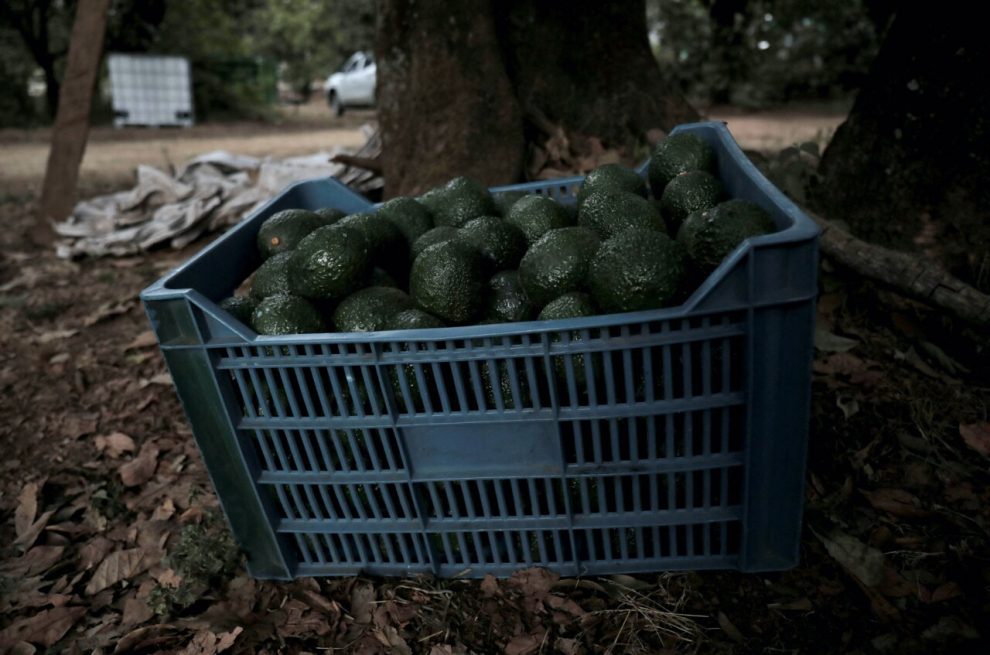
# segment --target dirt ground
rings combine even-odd
[[[985,337],[950,319],[823,265],[814,369],[811,431],[800,566],[784,573],[707,572],[564,579],[533,568],[505,581],[356,578],[262,582],[247,578],[216,509],[216,500],[136,296],[139,290],[204,246],[202,241],[183,250],[122,259],[62,261],[22,240],[33,210],[31,196],[0,204],[0,419],[0,653],[218,653],[498,653],[844,653],[890,655],[987,652],[990,608],[990,376],[971,365]]]
[[[243,155],[281,157],[304,154],[336,145],[358,148],[366,141],[360,127],[376,118],[371,110],[350,110],[341,118],[333,118],[323,103],[315,101],[304,106],[282,109],[278,124],[243,123],[198,125],[187,129],[165,129],[97,127],[93,129],[81,168],[80,188],[93,190],[125,185],[133,180],[134,170],[140,163],[165,168],[178,165],[192,157],[215,150],[226,150]],[[747,113],[729,107],[709,110],[709,118],[727,121],[736,139],[744,148],[763,151],[777,150],[795,143],[812,140],[824,144],[845,115],[842,109],[804,108]],[[38,192],[46,164],[50,130],[0,130],[0,193],[21,194],[27,191]]]

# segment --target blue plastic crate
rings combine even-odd
[[[254,239],[262,221],[281,208],[333,206],[352,213],[372,205],[333,180],[305,182],[291,188],[141,294],[204,460],[236,538],[248,555],[248,569],[255,577],[285,579],[303,575],[504,575],[535,564],[569,575],[724,567],[752,571],[785,569],[797,563],[809,406],[818,234],[815,224],[759,174],[719,122],[681,126],[716,147],[720,176],[731,195],[757,202],[771,213],[780,231],[746,241],[679,307],[591,318],[398,332],[260,337],[217,306],[259,264]],[[531,191],[572,203],[582,177],[495,188]]]

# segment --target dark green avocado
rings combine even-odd
[[[506,217],[512,206],[519,200],[527,195],[525,191],[504,191],[493,194],[493,199],[497,209],[498,216]]]
[[[302,240],[289,261],[288,272],[289,285],[293,293],[307,298],[331,300],[345,297],[359,288],[365,281],[371,269],[371,259],[365,238],[361,232],[351,228],[334,225],[319,228]]]
[[[391,287],[368,287],[352,294],[339,303],[333,314],[333,327],[340,332],[372,332],[386,329],[393,317],[400,312],[412,308],[412,300],[401,290]]]
[[[254,274],[251,281],[250,295],[255,301],[259,301],[269,296],[281,293],[290,293],[288,274],[289,262],[292,256],[292,251],[283,251],[276,254],[262,262]]]
[[[597,307],[589,294],[580,292],[570,292],[556,298],[547,304],[539,314],[538,320],[556,320],[569,318],[593,316],[598,313]]]
[[[391,274],[398,279],[404,279],[408,271],[410,259],[408,243],[400,230],[382,215],[365,212],[348,215],[335,224],[334,228],[352,228],[362,233],[365,238],[373,263]]]
[[[626,229],[635,228],[651,229],[662,232],[666,230],[666,225],[655,205],[641,196],[627,191],[606,190],[592,193],[586,197],[578,212],[579,224],[595,231],[602,239],[606,239]]]
[[[257,237],[257,245],[262,258],[266,259],[277,253],[284,252],[294,249],[303,238],[314,230],[323,225],[323,219],[315,213],[302,209],[288,209],[277,212],[263,222],[259,229]]]
[[[636,194],[645,198],[647,194],[647,188],[645,180],[634,171],[617,164],[606,164],[596,168],[587,175],[577,195],[577,202],[579,207],[591,193],[602,191],[625,191]]]
[[[329,207],[325,207],[314,210],[314,213],[322,219],[321,226],[332,225],[338,222],[347,215],[341,210]]]
[[[385,329],[392,330],[424,329],[441,328],[446,325],[439,319],[433,315],[416,308],[410,308],[397,313],[387,321]]]
[[[309,301],[303,298],[289,294],[277,294],[266,298],[257,305],[251,317],[251,325],[257,333],[265,335],[282,335],[324,332],[325,328],[319,312]]]
[[[660,209],[671,235],[676,235],[684,219],[692,212],[713,207],[724,198],[724,190],[719,180],[709,173],[702,171],[692,171],[678,175],[667,186],[663,194],[660,204]]]
[[[686,218],[677,234],[677,242],[682,245],[693,264],[700,273],[706,274],[711,272],[741,243],[747,238],[775,232],[774,222],[767,212],[756,204],[743,200],[735,199],[723,202],[712,208],[695,211]]]
[[[555,298],[568,292],[584,290],[590,262],[602,243],[593,230],[582,227],[567,227],[548,232],[528,250],[519,265],[519,281],[528,298],[534,305],[541,307]]]
[[[477,317],[482,308],[485,280],[482,272],[484,265],[483,259],[477,250],[457,240],[434,244],[422,252],[414,261],[410,275],[410,294],[419,308],[451,324],[465,324]]]
[[[528,195],[516,201],[510,208],[505,220],[519,228],[525,236],[528,243],[532,244],[539,240],[542,236],[551,230],[574,225],[573,216],[561,205],[547,197],[536,195]]]
[[[411,248],[411,255],[414,260],[421,253],[430,246],[457,238],[460,232],[458,228],[447,226],[439,226],[430,230],[425,233],[414,242]]]
[[[407,197],[397,197],[383,203],[378,209],[377,213],[386,219],[401,232],[410,246],[421,236],[434,227],[433,219],[429,210],[415,199]]]
[[[495,274],[488,282],[486,294],[485,318],[497,322],[517,322],[531,320],[536,313],[536,307],[529,301],[520,284],[518,271],[507,270]]]
[[[227,298],[220,302],[219,307],[232,315],[238,320],[246,325],[250,325],[252,313],[256,307],[256,303],[251,297],[235,295]]]
[[[645,310],[662,307],[670,303],[677,295],[686,274],[682,247],[662,232],[633,228],[620,233],[604,242],[591,263],[588,279],[591,293],[596,303],[606,312],[610,313]]]
[[[667,137],[656,146],[650,160],[648,171],[649,184],[654,198],[660,199],[668,183],[681,173],[699,170],[714,174],[716,170],[716,157],[713,148],[696,135],[688,133],[680,133]]]
[[[598,311],[593,300],[587,293],[573,292],[560,296],[549,303],[539,314],[539,320],[559,320],[571,318],[586,317],[596,315]],[[595,355],[573,354],[570,359],[577,390],[583,391],[588,383],[588,376],[586,359]],[[555,375],[562,383],[566,383],[567,375],[567,367],[565,356],[554,356],[553,361]],[[581,333],[573,330],[570,334],[570,342],[582,341]],[[560,337],[554,335],[553,341],[560,341]]]
[[[516,268],[526,251],[527,245],[525,235],[515,226],[499,217],[478,217],[465,224],[460,230],[459,239],[478,250],[494,272]]]
[[[445,225],[455,227],[461,227],[469,221],[477,217],[494,215],[498,210],[488,189],[475,180],[462,176],[451,180],[443,186],[430,190],[418,199],[432,213],[435,225],[440,226]]]

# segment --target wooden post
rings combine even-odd
[[[110,0],[79,0],[72,30],[66,68],[60,94],[38,214],[30,236],[35,245],[49,245],[55,237],[50,223],[54,220],[64,220],[71,212],[75,202],[79,170],[87,142],[93,93],[101,58]]]

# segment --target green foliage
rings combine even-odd
[[[344,0],[333,2],[318,0],[272,0],[254,14],[256,46],[266,55],[280,62],[282,79],[303,96],[308,96],[311,80],[324,78],[342,65],[348,56],[357,50],[370,50],[374,47],[375,29],[374,3],[370,0]]]
[[[163,563],[172,568],[182,578],[178,586],[165,586],[158,583],[152,590],[148,599],[149,607],[157,614],[164,617],[177,614],[194,603],[208,590],[222,585],[235,574],[240,558],[240,553],[218,513],[214,512],[207,515],[202,524],[190,524],[182,528],[176,543],[169,551]]]
[[[28,83],[33,67],[24,52],[23,45],[18,34],[13,30],[5,26],[0,26],[0,127],[29,127],[41,119],[38,106],[28,94]]]
[[[665,72],[687,95],[704,103],[719,101],[744,106],[760,107],[800,99],[827,99],[846,95],[861,83],[879,45],[879,36],[869,16],[865,0],[837,3],[810,3],[799,0],[750,0],[731,25],[720,26],[711,17],[706,0],[652,0],[648,4],[648,22],[655,53]]]

